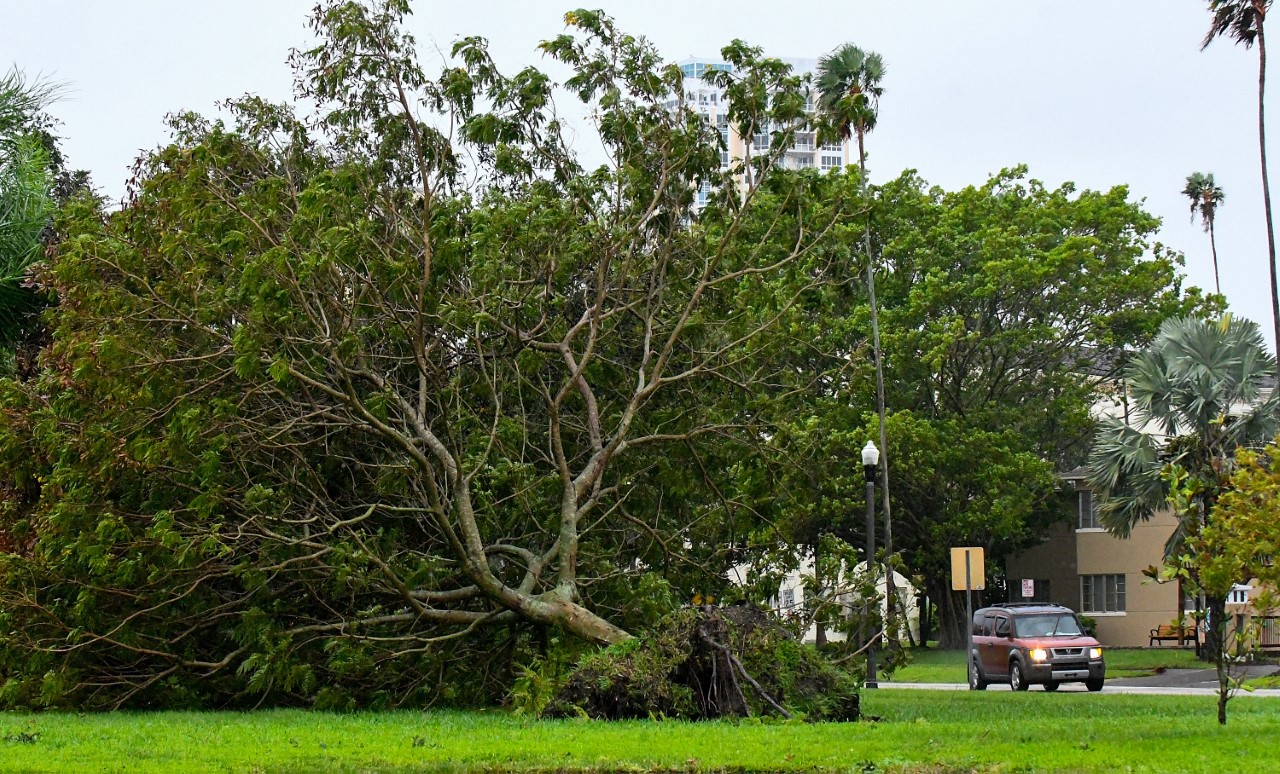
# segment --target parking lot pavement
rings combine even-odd
[[[1167,669],[1157,674],[1145,677],[1125,678],[1116,678],[1107,682],[1134,687],[1205,687],[1216,688],[1217,682],[1216,669]],[[1280,671],[1275,665],[1265,664],[1247,664],[1231,668],[1232,676],[1243,675],[1247,679],[1273,675]]]

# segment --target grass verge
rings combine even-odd
[[[862,771],[866,772],[1037,771],[1119,771],[1155,772],[1264,770],[1280,742],[1280,700],[1244,697],[1231,703],[1229,727],[1216,725],[1214,698],[1030,692],[1025,694],[882,690],[865,694],[866,710],[882,720],[857,724],[526,721],[500,713],[402,712],[343,715],[289,711],[229,713],[0,714],[0,771],[243,772],[360,771]]]

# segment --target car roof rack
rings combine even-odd
[[[1057,603],[1045,602],[1007,602],[1005,603],[995,603],[984,606],[981,610],[1000,609],[1037,608],[1053,608],[1070,611],[1074,613],[1075,611],[1068,607]]]

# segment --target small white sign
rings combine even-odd
[[[1029,599],[1035,597],[1035,583],[1034,579],[1022,579],[1021,584],[1023,597]]]

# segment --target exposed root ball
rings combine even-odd
[[[556,717],[584,713],[593,718],[608,719],[663,717],[697,719],[767,714],[784,717],[800,716],[810,720],[853,720],[859,717],[858,680],[825,660],[815,651],[799,642],[767,612],[746,605],[723,608],[707,606],[679,610],[645,636],[584,658],[546,712]]]

